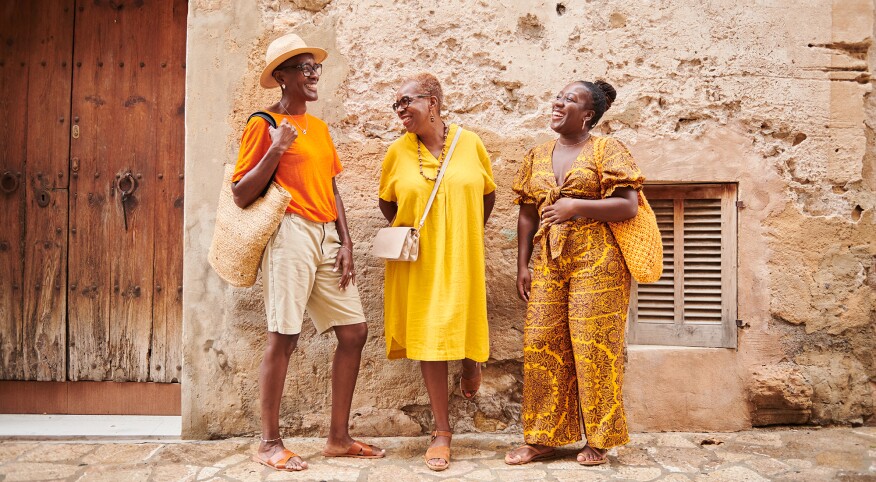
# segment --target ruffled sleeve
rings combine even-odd
[[[532,191],[531,183],[534,152],[530,150],[524,157],[523,161],[514,179],[512,187],[517,196],[514,200],[514,204],[536,204],[537,201]]]
[[[641,189],[645,179],[629,151],[620,141],[609,137],[606,142],[602,163],[601,184],[602,198],[610,197],[618,187],[629,187],[637,190]]]

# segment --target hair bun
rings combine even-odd
[[[617,96],[617,91],[612,85],[607,82],[603,80],[596,80],[594,83],[604,94],[606,98],[606,111],[610,108]]]

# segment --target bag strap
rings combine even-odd
[[[457,126],[457,130],[453,140],[449,148],[445,159],[436,179],[435,184],[418,227],[417,231],[421,230],[425,222],[427,216],[430,210],[438,189],[456,146],[461,133],[463,130],[461,126]]]
[[[277,124],[275,120],[271,115],[266,112],[262,111],[257,111],[251,114],[247,120],[247,125],[253,117],[257,117],[261,118],[267,122],[268,122],[271,127],[277,128]]]

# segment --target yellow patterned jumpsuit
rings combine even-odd
[[[622,400],[622,386],[624,367],[624,335],[630,295],[630,275],[618,246],[607,223],[586,218],[577,218],[558,225],[540,227],[533,242],[541,248],[535,252],[532,285],[524,329],[524,382],[522,416],[526,443],[557,446],[573,443],[582,439],[580,412],[587,443],[594,448],[609,448],[629,442]],[[553,140],[528,151],[512,187],[517,194],[516,204],[535,204],[540,216],[543,209],[561,197],[599,199],[608,197],[619,187],[641,188],[644,179],[626,147],[615,139],[607,138],[601,163],[594,155],[598,137],[592,136],[573,163],[562,185],[557,185],[552,165]]]

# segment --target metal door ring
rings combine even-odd
[[[18,177],[11,171],[5,171],[0,178],[0,188],[4,193],[8,194],[12,193],[18,189],[19,183]]]
[[[137,182],[135,177],[129,172],[127,172],[118,179],[117,183],[117,187],[120,193],[124,196],[129,196],[136,190],[137,186]]]

